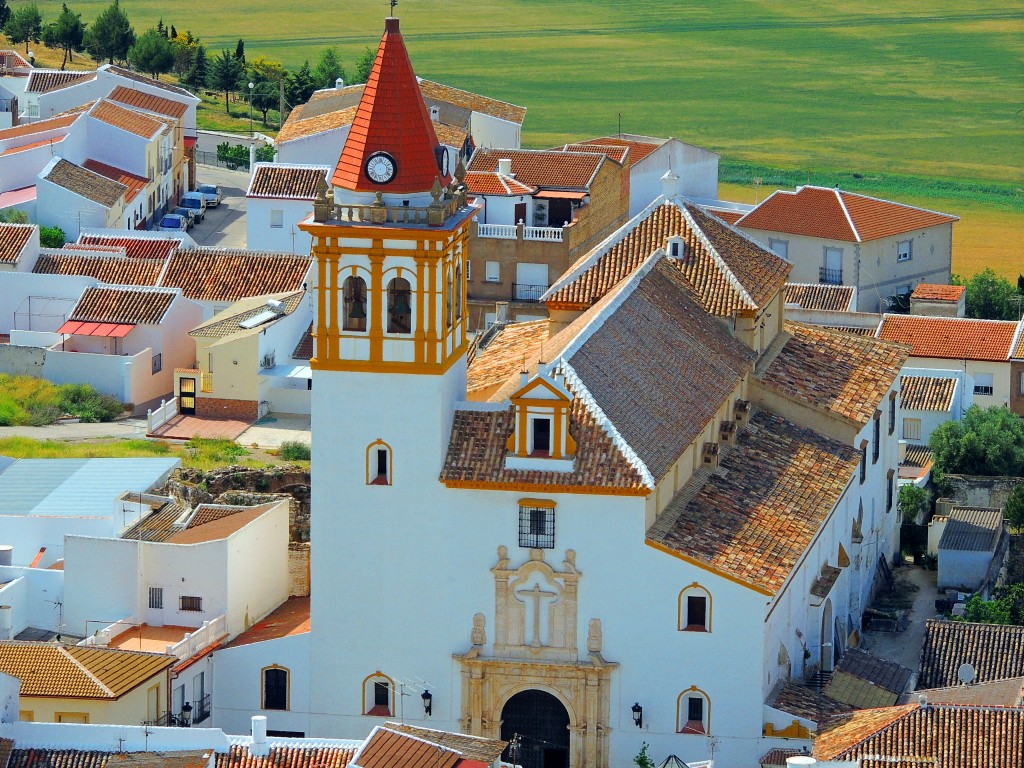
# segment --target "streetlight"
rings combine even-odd
[[[248,85],[249,90],[250,124],[250,137],[254,136],[253,127],[253,115],[252,111],[253,107],[253,93],[255,86],[254,82],[249,82]]]

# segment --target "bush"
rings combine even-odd
[[[897,505],[904,522],[911,523],[915,522],[921,514],[925,512],[930,499],[930,494],[926,489],[918,487],[912,484],[906,484],[899,487]]]
[[[249,151],[248,147],[241,145],[231,145],[227,142],[223,142],[217,146],[217,159],[225,164],[231,170],[235,170],[239,168],[248,168],[249,164]]]
[[[52,227],[40,226],[40,243],[41,247],[50,248],[60,248],[66,243],[66,236],[63,230],[59,227]]]
[[[290,461],[301,461],[310,460],[311,456],[310,445],[299,441],[284,441],[280,447],[280,456],[284,459]]]
[[[1013,528],[1020,531],[1024,528],[1024,482],[1017,484],[1011,492],[1006,503],[1004,513],[1005,517]]]
[[[1001,405],[982,409],[974,404],[967,412],[961,422],[945,422],[934,431],[929,441],[929,447],[933,450],[935,466],[944,474],[961,474],[991,476],[1024,476],[1024,420]]]
[[[87,421],[110,421],[120,416],[125,407],[115,398],[98,392],[88,384],[68,384],[57,386],[45,380],[26,376],[0,375],[0,425],[9,426],[18,425],[41,426],[55,423],[64,413]]]

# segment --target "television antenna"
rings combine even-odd
[[[957,676],[960,682],[965,685],[970,685],[976,680],[976,672],[973,666],[969,663],[962,663],[957,670]]]
[[[433,686],[421,678],[406,678],[396,677],[395,679],[399,688],[399,721],[404,724],[404,697],[413,695],[413,693],[418,694],[422,697]]]

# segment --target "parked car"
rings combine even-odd
[[[164,215],[160,221],[157,229],[160,231],[173,231],[178,232],[187,231],[187,221],[185,217],[178,214],[170,213]]]
[[[195,223],[195,214],[192,209],[184,207],[176,207],[169,212],[171,213],[183,216],[186,220],[187,225],[187,229],[191,229]]]
[[[196,190],[204,196],[208,207],[217,207],[220,203],[223,197],[221,188],[219,186],[210,184],[200,184]]]
[[[207,207],[205,198],[200,192],[187,192],[182,198],[180,202],[180,207],[188,208],[193,211],[197,222],[202,222],[205,217]]]

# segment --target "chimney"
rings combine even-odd
[[[907,445],[907,440],[898,440],[898,463],[902,464],[906,461]]]
[[[671,198],[679,195],[679,177],[670,169],[661,177],[662,185],[662,195],[666,198]]]
[[[509,302],[505,301],[500,301],[495,303],[495,324],[504,324],[508,323],[509,313]]]
[[[497,170],[500,175],[507,176],[512,176],[511,165],[511,159],[507,158],[503,158],[498,160]]]
[[[12,607],[9,605],[0,605],[0,640],[13,640]]]
[[[252,743],[250,747],[250,753],[254,756],[265,756],[269,754],[269,749],[267,741],[267,720],[266,716],[253,716],[251,719],[251,729]]]
[[[432,105],[430,108],[430,117],[433,122],[439,122],[440,111],[439,107],[436,105]]]
[[[342,90],[345,84],[343,78],[338,77],[335,82],[335,88],[338,90]]]

